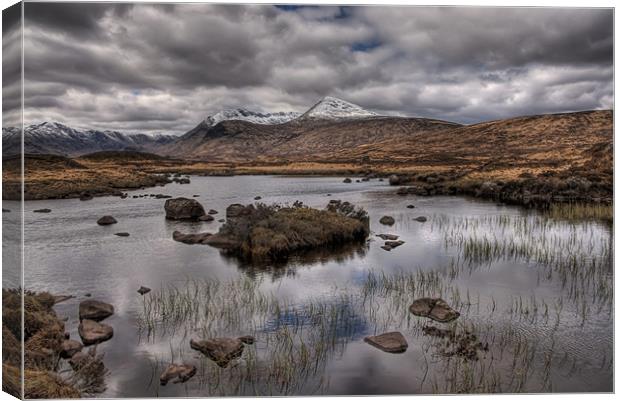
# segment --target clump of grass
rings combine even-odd
[[[556,203],[551,204],[547,212],[548,216],[555,219],[574,221],[593,220],[601,220],[609,223],[613,222],[613,205],[598,203]]]
[[[56,373],[61,345],[64,337],[64,324],[56,315],[53,309],[54,297],[46,292],[36,293],[19,289],[3,289],[2,293],[3,305],[3,389],[13,395],[21,398],[21,349],[20,340],[24,340],[24,397],[29,398],[75,398],[80,397],[80,391],[67,381],[63,379]],[[24,305],[23,316],[24,329],[22,338],[22,296]]]
[[[315,249],[322,247],[335,247],[355,242],[362,242],[369,236],[369,225],[367,213],[361,209],[355,209],[349,205],[334,205],[326,210],[313,209],[297,203],[292,206],[268,205],[261,204],[247,206],[241,216],[229,219],[210,242],[215,246],[217,241],[225,244],[225,248],[230,252],[251,260],[261,260],[267,259],[276,260],[285,258],[293,253]]]

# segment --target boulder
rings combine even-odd
[[[96,321],[100,321],[114,314],[114,307],[110,304],[101,301],[88,299],[83,301],[79,304],[79,320],[87,319]]]
[[[183,383],[187,381],[195,375],[197,370],[194,365],[186,364],[170,364],[166,369],[160,376],[160,384],[165,386],[170,380],[174,379],[173,383]]]
[[[120,233],[115,233],[114,235],[122,237],[126,237],[130,236],[130,234],[126,232],[118,232]]]
[[[389,240],[391,241],[398,240],[399,236],[398,235],[390,234],[378,234],[376,236],[384,240]]]
[[[180,197],[166,200],[164,207],[167,219],[176,220],[196,220],[205,215],[205,211],[202,205],[197,200]]]
[[[460,313],[451,308],[443,299],[437,298],[420,298],[412,303],[412,304],[409,308],[410,312],[417,316],[426,317],[439,322],[446,323],[457,319],[460,315]]]
[[[178,231],[173,231],[173,240],[184,243],[189,244],[206,244],[206,240],[214,235],[210,233],[185,234]]]
[[[350,183],[353,181],[349,178],[345,178],[343,181],[343,183]]]
[[[383,216],[379,221],[381,224],[386,225],[393,225],[395,222],[394,218],[390,216]]]
[[[82,350],[83,346],[81,343],[75,340],[71,340],[67,338],[61,344],[60,354],[61,358],[67,359],[72,357],[73,355]]]
[[[421,216],[417,217],[413,220],[420,222],[426,222],[427,220],[428,219],[424,216]]]
[[[244,343],[238,338],[215,338],[211,339],[199,341],[190,340],[190,347],[201,352],[221,367],[227,366],[230,362],[232,360],[241,356],[244,348]]]
[[[107,215],[106,215],[97,220],[97,224],[103,226],[108,225],[115,224],[118,222],[117,221],[114,217]]]
[[[214,217],[212,215],[206,214],[199,218],[200,221],[209,222],[214,220]]]
[[[111,326],[94,321],[94,320],[85,319],[80,322],[78,328],[78,332],[81,338],[84,345],[91,345],[100,343],[108,340],[113,337],[113,329]]]
[[[136,291],[141,295],[145,295],[145,294],[150,292],[151,290],[150,288],[143,286],[142,286]]]
[[[369,336],[364,338],[364,341],[377,348],[385,352],[396,353],[402,353],[406,351],[408,347],[408,343],[404,337],[400,332],[390,332],[374,336]]]
[[[388,178],[389,185],[399,185],[401,182],[401,180],[399,176],[395,175],[390,175]]]
[[[50,213],[51,211],[52,210],[48,208],[45,208],[41,209],[37,209],[32,212],[36,213]]]
[[[89,194],[91,193],[82,193],[79,198],[80,201],[86,201],[91,200],[93,199],[93,195]]]

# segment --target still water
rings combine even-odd
[[[550,220],[536,212],[469,198],[399,196],[384,182],[376,180],[345,184],[342,177],[273,177],[269,176],[195,177],[189,185],[174,184],[129,193],[129,198],[101,197],[90,201],[68,200],[29,201],[25,203],[25,288],[76,297],[55,307],[73,338],[78,338],[78,304],[90,292],[92,298],[112,303],[117,312],[104,322],[114,327],[114,338],[97,346],[109,371],[104,392],[92,396],[117,397],[171,396],[442,393],[463,391],[520,392],[613,391],[612,237],[610,226],[595,222],[572,223]],[[285,265],[247,265],[206,245],[186,245],[172,240],[172,231],[192,232],[217,231],[229,203],[253,203],[256,195],[264,203],[292,204],[297,199],[312,207],[324,207],[332,198],[350,202],[369,211],[372,234],[366,245],[330,252],[319,252],[294,259]],[[255,335],[255,345],[247,345],[242,357],[222,369],[189,346],[189,339],[246,335]],[[162,199],[131,197],[151,193],[190,197],[195,194],[206,210],[217,209],[216,221],[200,223],[165,221]],[[424,333],[426,325],[469,332],[489,348],[477,350],[477,361],[446,353],[446,341]],[[420,296],[440,296],[462,313],[457,321],[445,325],[411,315],[406,308]],[[387,354],[363,342],[365,336],[399,330],[410,345],[404,354]],[[170,362],[196,364],[199,373],[186,383],[160,386],[158,377]],[[405,244],[389,252],[381,249],[380,233],[397,234]],[[102,215],[114,215],[119,224],[102,227],[95,223]],[[395,217],[392,227],[378,223],[384,214]],[[135,292],[142,285],[154,289],[144,297]],[[32,213],[41,208],[53,209],[49,214]],[[3,202],[5,208],[19,210],[12,202]],[[427,222],[414,221],[417,216],[427,216]],[[118,232],[130,232],[130,237],[114,236]],[[18,213],[7,213],[3,217],[9,220]]]

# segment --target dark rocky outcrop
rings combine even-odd
[[[404,337],[400,332],[391,332],[373,336],[364,337],[364,341],[385,352],[394,353],[402,353],[406,351],[408,347],[408,343]]]
[[[95,321],[100,321],[114,314],[114,307],[110,304],[101,301],[89,299],[84,301],[80,302],[79,307],[79,320],[87,319]]]
[[[196,220],[205,215],[205,211],[202,205],[197,200],[180,197],[178,198],[170,199],[166,200],[164,207],[167,219],[176,220]]]
[[[412,303],[412,304],[409,308],[410,312],[417,316],[426,317],[439,322],[446,323],[457,319],[460,315],[460,313],[451,308],[443,299],[437,298],[420,298]]]
[[[117,221],[114,217],[107,215],[106,215],[97,220],[97,224],[102,226],[115,224],[118,222]]]

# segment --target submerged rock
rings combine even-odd
[[[100,321],[114,314],[114,307],[110,304],[101,301],[88,299],[83,301],[79,304],[79,320],[87,319],[96,321]]]
[[[396,353],[402,353],[406,351],[408,347],[408,343],[404,337],[400,332],[391,332],[373,336],[364,337],[364,341],[385,352]]]
[[[80,322],[78,328],[78,332],[81,338],[84,345],[91,345],[100,343],[108,340],[113,337],[113,329],[111,326],[94,321],[94,320],[85,319]]]
[[[136,291],[141,295],[145,295],[145,294],[150,292],[151,290],[150,288],[143,286],[142,286]]]
[[[416,207],[412,204],[410,204],[406,206],[408,209],[412,209]]]
[[[166,369],[160,376],[160,384],[165,386],[170,380],[175,379],[172,383],[183,383],[187,381],[193,377],[196,373],[197,369],[194,365],[186,364],[170,364]]]
[[[382,249],[387,250],[385,251],[390,251],[395,248],[404,244],[405,242],[401,240],[397,240],[399,241],[386,241],[382,247]]]
[[[114,217],[107,215],[102,217],[97,221],[97,224],[102,226],[107,225],[116,224],[117,222],[117,221]]]
[[[426,222],[427,220],[428,219],[424,216],[421,216],[417,217],[413,220],[420,222]]]
[[[172,198],[172,196],[170,195],[160,194],[158,194],[154,196],[157,199],[165,199]]]
[[[173,231],[173,240],[184,243],[189,244],[207,244],[206,240],[214,235],[211,233],[207,233],[185,234],[178,231]]]
[[[384,240],[389,240],[391,241],[398,240],[399,236],[398,235],[390,234],[378,234],[376,236]]]
[[[213,215],[218,214],[218,211],[213,209],[210,209],[208,212],[209,215]]]
[[[426,317],[439,322],[446,323],[457,319],[460,315],[460,313],[451,308],[442,298],[421,298],[414,301],[409,308],[410,312],[417,316]]]
[[[180,197],[178,198],[170,199],[166,200],[164,207],[167,219],[178,220],[196,220],[205,215],[205,212],[203,207],[197,200]]]
[[[37,209],[32,212],[36,213],[50,213],[51,211],[52,210],[48,208],[45,208],[41,209]]]
[[[71,358],[73,355],[82,350],[83,346],[81,343],[75,340],[71,340],[67,338],[61,344],[60,357],[66,359]]]
[[[395,222],[394,218],[390,216],[383,216],[379,221],[381,224],[386,225],[393,225]]]
[[[214,338],[212,339],[204,340],[200,341],[190,340],[190,347],[201,352],[206,356],[214,361],[218,366],[223,367],[227,366],[230,362],[232,360],[241,356],[244,348],[244,343],[238,338]]]
[[[260,196],[256,196],[255,195],[254,200],[260,200],[263,198]]]
[[[130,236],[130,234],[126,232],[118,232],[120,233],[115,233],[114,235],[122,237],[126,237]]]

